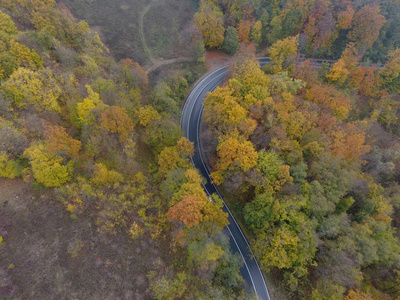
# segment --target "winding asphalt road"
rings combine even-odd
[[[227,67],[223,66],[207,74],[197,82],[188,95],[182,114],[181,121],[181,126],[184,132],[185,137],[194,143],[195,149],[195,153],[192,159],[193,164],[208,181],[203,187],[209,196],[214,193],[222,197],[215,185],[211,183],[211,178],[202,157],[199,140],[199,131],[203,107],[203,101],[207,93],[213,91],[225,78],[227,74]],[[229,209],[224,202],[223,210],[228,213],[229,224],[227,228],[230,234],[230,245],[233,252],[240,253],[245,265],[240,270],[242,276],[249,285],[253,288],[259,299],[270,300],[267,286],[264,278],[257,261],[253,256],[248,242],[246,238]],[[259,59],[261,65],[264,65],[270,61],[267,57]]]
[[[203,109],[203,101],[207,93],[214,91],[216,87],[222,83],[226,76],[228,71],[226,65],[207,74],[201,78],[191,90],[187,98],[182,112],[181,123],[181,127],[184,132],[185,137],[194,142],[195,152],[192,158],[192,163],[201,173],[207,181],[204,188],[208,195],[217,194],[223,200],[222,196],[215,185],[211,183],[211,179],[207,168],[202,157],[199,139],[199,133],[200,125]],[[233,252],[240,253],[245,265],[240,270],[242,276],[251,288],[252,286],[259,299],[270,300],[268,289],[258,263],[254,257],[247,240],[231,212],[224,202],[223,209],[228,215],[229,225],[226,227],[230,234],[230,245]],[[325,62],[329,68],[336,62],[332,60],[309,59],[313,67],[320,67]],[[259,58],[260,65],[262,66],[270,62],[270,58]],[[297,61],[300,63],[308,59],[302,58]]]

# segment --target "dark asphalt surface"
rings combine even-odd
[[[181,125],[185,135],[190,141],[194,142],[195,149],[195,153],[192,159],[193,164],[207,180],[207,182],[204,187],[209,196],[214,193],[219,195],[222,198],[216,186],[212,184],[208,172],[201,155],[201,150],[199,146],[199,130],[203,108],[203,101],[207,93],[213,91],[223,80],[227,74],[227,67],[221,67],[207,74],[201,79],[197,83],[192,89],[189,94],[182,112]],[[243,277],[249,286],[253,288],[260,299],[269,300],[270,298],[265,281],[256,259],[252,258],[252,253],[248,242],[229,209],[224,202],[223,210],[228,213],[229,225],[226,227],[230,234],[230,242],[231,250],[236,253],[240,253],[244,261],[244,264],[240,271]],[[267,57],[259,59],[261,66],[270,61]]]

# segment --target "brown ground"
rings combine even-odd
[[[206,51],[205,56],[205,62],[209,71],[216,68],[221,66],[227,64],[232,57],[227,54],[220,51],[214,51]]]
[[[156,268],[158,264],[163,264],[163,256],[159,246],[149,237],[144,237],[133,241],[121,234],[115,237],[109,237],[97,232],[89,217],[73,220],[65,210],[55,201],[53,192],[48,190],[35,190],[19,179],[8,179],[0,178],[0,234],[5,239],[0,247],[0,299],[148,299],[148,282],[146,275],[150,270]],[[163,249],[169,249],[164,244]]]

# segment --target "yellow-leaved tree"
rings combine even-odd
[[[18,30],[11,18],[10,16],[0,11],[0,38],[1,40],[5,40],[12,39],[10,38],[18,33]]]
[[[26,108],[29,106],[33,106],[36,110],[41,111],[47,110],[51,111],[60,112],[61,110],[58,100],[61,93],[61,89],[51,70],[49,69],[42,69],[36,72],[20,66],[3,85],[7,96],[13,100],[14,104],[17,108]]]
[[[109,170],[105,165],[101,163],[97,163],[95,166],[93,176],[91,181],[97,185],[102,186],[106,185],[109,186],[115,186],[122,182],[124,178],[121,174],[113,170]]]
[[[176,146],[168,147],[164,148],[164,150],[160,153],[158,162],[159,166],[159,174],[163,176],[171,169],[182,168],[188,168],[190,165],[188,160],[188,156],[189,157],[193,156],[194,152],[194,148],[193,143],[186,139],[183,137],[178,141]]]
[[[103,104],[98,93],[94,92],[92,88],[88,85],[86,85],[87,92],[88,96],[83,101],[78,103],[76,109],[77,107],[77,115],[78,123],[81,127],[82,126],[87,123],[91,123],[93,120],[93,116],[90,111],[99,105]]]
[[[211,173],[211,176],[216,184],[221,184],[225,174],[229,169],[234,168],[239,168],[243,171],[246,171],[253,167],[255,167],[257,164],[258,155],[253,145],[250,141],[241,141],[237,138],[233,137],[228,137],[228,138],[221,140],[217,147],[217,151],[219,160],[218,160],[215,172]]]
[[[41,58],[37,53],[36,51],[25,46],[11,39],[10,43],[10,47],[9,52],[16,58],[19,65],[25,67],[30,68],[35,70],[43,66],[43,62]]]
[[[147,126],[151,121],[156,120],[160,120],[161,118],[160,114],[151,106],[149,105],[144,106],[146,107],[140,107],[138,114],[140,122],[139,121],[140,125]]]
[[[13,178],[17,176],[19,172],[18,171],[18,165],[16,161],[10,159],[6,152],[2,151],[0,153],[0,177]]]
[[[299,43],[299,36],[288,37],[278,41],[271,46],[269,50],[269,53],[271,61],[271,69],[272,73],[276,74],[282,71],[287,70],[291,75],[294,71],[295,61],[297,55],[297,51]]]
[[[72,163],[65,164],[65,160],[61,157],[57,156],[46,150],[45,144],[34,144],[25,150],[24,155],[28,157],[32,168],[33,175],[37,182],[44,185],[46,187],[55,187],[60,186],[64,183],[70,180],[72,169]]]
[[[200,31],[204,38],[205,45],[210,48],[218,48],[222,46],[224,39],[224,34],[225,30],[223,24],[223,14],[219,7],[215,5],[211,5],[204,1],[203,1],[199,10],[194,16],[194,21],[197,27]]]

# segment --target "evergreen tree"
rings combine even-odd
[[[229,54],[231,55],[235,54],[239,47],[239,39],[237,31],[237,29],[231,26],[227,28],[225,38],[223,45],[223,49]]]

